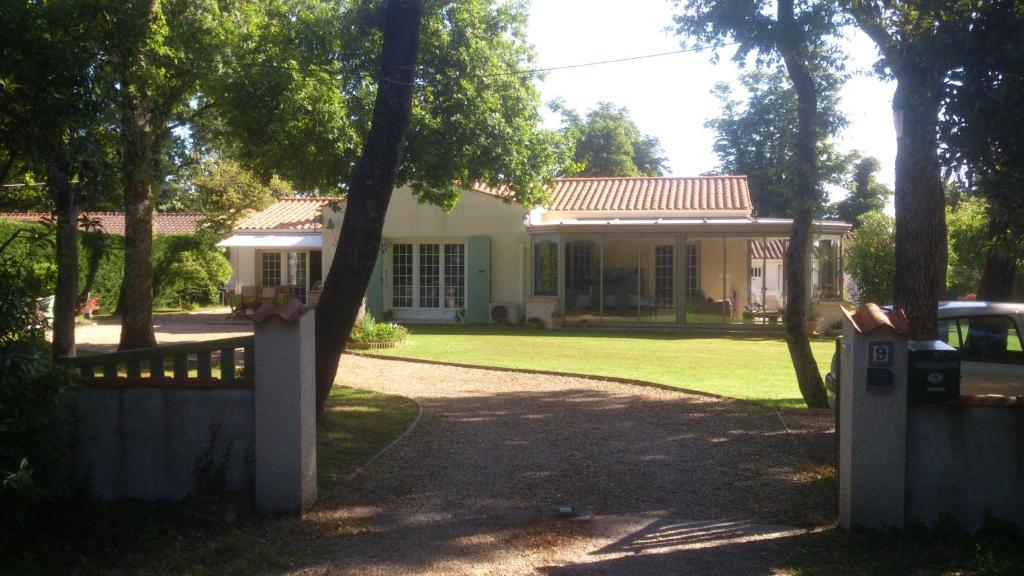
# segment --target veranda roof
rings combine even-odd
[[[267,248],[314,249],[322,248],[322,235],[318,232],[305,234],[236,234],[218,243],[217,247],[244,247]]]

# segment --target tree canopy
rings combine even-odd
[[[553,111],[560,112],[563,119],[562,134],[566,141],[565,145],[572,151],[572,162],[562,166],[560,172],[565,176],[604,177],[617,176],[661,176],[668,170],[667,160],[664,156],[660,141],[655,137],[643,133],[631,119],[626,107],[617,107],[611,102],[602,102],[583,117],[574,110],[569,109],[559,100],[549,105]]]
[[[798,123],[796,94],[784,70],[773,67],[746,72],[738,78],[740,91],[727,83],[717,83],[712,91],[720,103],[720,114],[704,124],[715,132],[714,150],[719,159],[718,173],[747,175],[754,207],[759,216],[792,217],[795,180],[795,143]],[[819,84],[819,99],[817,123],[822,136],[816,146],[819,168],[819,202],[824,200],[823,184],[841,185],[848,168],[848,159],[836,151],[833,139],[848,123],[838,108],[840,83],[823,71],[824,77]]]
[[[214,103],[216,115],[199,130],[228,154],[265,180],[275,174],[292,183],[299,191],[316,194],[344,194],[369,124],[376,87],[377,57],[380,48],[379,15],[374,4],[352,0],[340,2],[271,0],[247,4],[239,14],[241,21],[222,75],[209,84],[205,95]],[[398,182],[411,185],[420,198],[450,208],[459,198],[458,186],[481,182],[529,205],[542,201],[555,169],[559,134],[540,128],[539,92],[523,69],[529,68],[534,54],[526,39],[527,10],[521,4],[489,1],[458,3],[428,0],[423,5],[422,43],[414,88],[413,115]]]
[[[830,206],[830,215],[841,220],[851,223],[856,227],[860,225],[862,217],[865,213],[882,211],[886,204],[887,200],[893,193],[890,188],[876,179],[875,174],[880,170],[880,164],[878,160],[872,157],[861,157],[856,152],[852,156],[859,158],[853,162],[846,188],[850,191],[846,197]]]

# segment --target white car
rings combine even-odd
[[[961,379],[960,394],[965,395],[987,395],[1024,396],[1024,304],[971,301],[952,301],[940,303],[938,311],[938,330],[941,340],[961,351]],[[832,360],[831,371],[826,378],[828,389],[834,393],[838,379],[839,357],[835,354]]]

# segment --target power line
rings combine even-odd
[[[474,75],[478,77],[505,76],[506,75],[531,75],[554,71],[573,69],[641,60],[693,52],[701,51],[703,48],[695,47],[678,50],[625,57],[620,58],[565,65],[497,73]],[[739,44],[739,42],[732,42],[716,46],[716,48],[733,46]]]
[[[691,47],[677,50],[645,54],[609,59],[554,66],[485,73],[471,73],[462,77],[483,78],[517,76],[532,76],[550,72],[622,63],[663,57],[701,51],[702,47]],[[210,59],[202,58],[176,58],[165,55],[154,55],[153,56],[179,65],[203,61],[220,64],[227,63],[253,68],[273,68],[290,71],[313,70],[330,74],[337,74],[339,70],[330,66],[319,64],[302,65],[297,63],[281,64],[271,62],[245,61],[217,58]],[[720,48],[740,45],[739,41],[714,46]],[[345,72],[354,73],[367,70],[351,69]],[[339,62],[343,67],[346,63]]]

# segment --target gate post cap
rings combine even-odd
[[[859,333],[866,334],[871,332],[882,326],[888,327],[898,334],[907,334],[909,330],[909,323],[905,313],[901,308],[886,312],[874,303],[861,304],[853,313],[843,308],[843,313]]]

